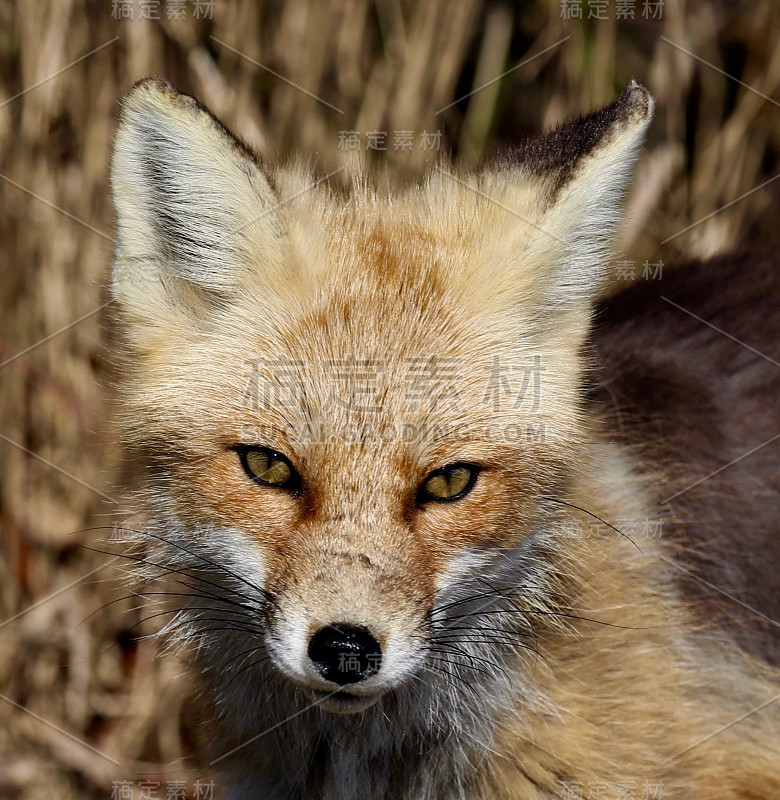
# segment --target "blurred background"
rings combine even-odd
[[[0,461],[0,798],[208,797],[210,774],[196,756],[198,738],[209,735],[191,713],[195,688],[174,658],[158,658],[153,624],[122,587],[123,560],[90,549],[121,552],[122,463],[110,421],[115,372],[111,352],[111,308],[106,288],[111,256],[113,222],[107,171],[120,97],[141,77],[157,73],[198,98],[269,159],[303,152],[322,176],[346,166],[332,181],[346,181],[354,170],[372,169],[392,185],[414,181],[442,157],[470,167],[516,140],[616,98],[632,77],[650,88],[659,105],[627,206],[608,292],[634,280],[658,279],[678,261],[722,252],[747,239],[776,233],[780,144],[780,5],[772,0],[531,0],[521,3],[468,0],[105,1],[5,0],[0,5]]]

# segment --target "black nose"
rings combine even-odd
[[[340,685],[345,685],[359,682],[378,672],[381,664],[381,649],[379,644],[366,628],[346,625],[333,624],[319,630],[312,636],[308,648],[308,655],[324,679]]]

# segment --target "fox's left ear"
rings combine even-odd
[[[606,254],[620,220],[623,195],[630,179],[645,132],[653,115],[654,101],[647,89],[632,82],[619,99],[607,106],[531,140],[500,159],[499,169],[488,172],[487,181],[497,181],[510,206],[520,206],[535,223],[533,229],[521,225],[524,248],[536,254],[535,280],[549,285],[545,295],[545,304],[567,305],[573,300],[589,300],[593,298],[605,273]]]
[[[117,237],[112,288],[114,297],[137,322],[151,327],[170,312],[215,302],[238,291],[247,272],[272,269],[278,258],[282,227],[276,195],[256,155],[224,127],[208,110],[158,77],[139,81],[124,100],[111,168],[112,191],[117,217]]]

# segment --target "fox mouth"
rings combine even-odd
[[[313,699],[316,706],[324,710],[334,713],[348,714],[361,712],[377,702],[381,696],[381,693],[370,695],[356,695],[349,692],[339,690],[331,692],[309,689],[308,693]]]

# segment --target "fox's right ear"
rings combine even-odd
[[[606,273],[611,243],[622,216],[622,200],[645,134],[653,115],[654,101],[648,90],[633,81],[615,102],[534,138],[498,160],[497,164],[485,171],[482,189],[486,196],[502,199],[507,209],[513,210],[522,222],[508,220],[513,229],[502,232],[504,247],[514,253],[522,253],[523,272],[508,272],[515,290],[534,298],[538,308],[550,310],[592,303]]]
[[[150,320],[182,302],[229,296],[240,288],[245,274],[278,261],[282,224],[277,210],[278,200],[256,156],[199,103],[159,78],[148,78],[135,85],[124,101],[111,167],[111,184],[117,219],[115,263],[112,284],[113,295],[128,312]]]

